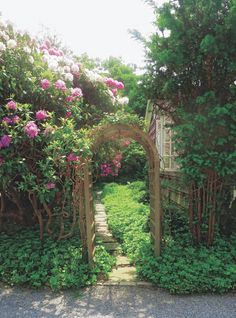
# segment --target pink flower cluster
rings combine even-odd
[[[118,153],[112,161],[112,164],[106,164],[108,163],[102,164],[101,165],[101,176],[103,177],[107,177],[108,175],[117,176],[118,176],[119,169],[121,168],[121,164],[120,162],[122,158],[122,154]]]
[[[49,88],[51,84],[49,80],[47,79],[43,79],[42,81],[41,79],[40,85],[41,83],[41,87],[44,91],[45,90]]]
[[[106,85],[110,87],[111,88],[120,90],[124,89],[124,85],[123,83],[118,81],[111,78],[106,78],[105,81]]]
[[[67,103],[68,102],[72,102],[80,99],[83,95],[82,90],[80,88],[76,87],[77,88],[72,88],[71,91],[71,95],[66,98]]]
[[[11,101],[6,104],[8,105],[6,105],[9,110],[13,110],[13,111],[17,110],[17,104],[13,101]]]
[[[66,85],[64,81],[59,79],[60,80],[57,80],[55,84],[54,84],[56,89],[64,91],[67,89]]]
[[[75,153],[71,153],[67,156],[66,160],[67,158],[67,162],[77,162],[81,160],[81,157],[74,154]]]
[[[12,139],[9,135],[3,135],[0,140],[0,150],[1,148],[5,148],[9,147],[10,144]]]
[[[43,110],[40,110],[36,112],[36,119],[40,121],[45,119],[48,118],[48,115],[47,111]]]
[[[52,46],[50,41],[49,40],[45,40],[47,41],[44,41],[40,47],[41,52],[48,52],[49,55],[56,56],[62,56],[64,55],[63,51],[57,49],[53,47]]]
[[[113,174],[113,170],[112,169],[111,164],[103,163],[105,164],[101,164],[101,175],[102,177],[106,177],[111,174],[111,175]]]
[[[36,125],[34,121],[30,121],[26,124],[25,128],[25,131],[27,134],[29,138],[34,138],[38,135],[39,131],[39,129],[37,125]]]
[[[20,121],[20,117],[16,115],[11,118],[7,117],[8,116],[3,117],[2,122],[3,123],[8,124],[6,125],[14,124],[18,123]]]

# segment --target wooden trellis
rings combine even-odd
[[[101,144],[110,140],[117,140],[123,138],[129,138],[135,140],[143,147],[146,152],[147,158],[149,165],[149,179],[150,201],[150,222],[151,234],[154,244],[154,252],[156,256],[159,256],[161,252],[161,243],[162,229],[161,230],[162,217],[160,191],[160,162],[158,153],[155,145],[148,134],[136,126],[124,124],[110,124],[98,128],[93,133],[94,140],[92,149],[95,153]],[[84,204],[82,197],[81,203],[84,208],[84,212],[80,210],[80,221],[81,235],[88,252],[88,258],[89,262],[92,262],[94,256],[95,244],[95,234],[94,215],[92,197],[92,182],[88,179],[92,176],[88,165],[85,165],[84,170],[84,175],[82,195],[84,195]],[[82,237],[86,235],[86,239]]]

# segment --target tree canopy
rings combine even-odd
[[[236,126],[236,105],[235,101],[236,93],[236,39],[235,35],[236,25],[236,1],[230,0],[203,1],[198,0],[169,1],[159,8],[155,8],[156,18],[155,22],[156,31],[146,43],[147,49],[147,72],[145,76],[145,85],[148,97],[157,105],[160,110],[172,116],[176,133],[176,144],[179,155],[180,164],[187,175],[191,178],[202,179],[207,171],[214,170],[221,178],[232,177],[236,172],[236,152],[235,148]]]

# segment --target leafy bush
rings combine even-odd
[[[82,287],[96,282],[98,275],[102,273],[106,276],[114,264],[114,259],[106,252],[104,248],[100,246],[96,248],[96,259],[95,266],[92,268],[82,256],[82,248],[80,240],[76,236],[72,238],[58,242],[53,240],[50,236],[46,235],[43,241],[40,241],[38,230],[32,229],[21,230],[16,234],[12,234],[0,233],[0,281],[13,285],[26,284],[32,287],[50,286],[54,290],[64,289],[72,287]]]
[[[110,79],[106,79],[95,73],[85,69],[82,65],[78,64],[76,58],[69,53],[61,50],[48,40],[42,41],[30,38],[28,34],[16,31],[12,25],[3,21],[0,16],[0,177],[2,181],[0,185],[1,200],[0,205],[0,223],[3,224],[10,219],[24,225],[31,225],[38,221],[41,228],[40,235],[43,236],[43,219],[48,218],[49,222],[47,227],[48,233],[52,232],[51,223],[58,217],[61,221],[61,225],[66,217],[72,221],[71,234],[74,228],[76,217],[73,200],[75,189],[76,178],[80,173],[82,165],[91,155],[88,131],[91,126],[99,123],[105,116],[115,112],[119,105],[118,97],[111,93],[115,87],[120,90],[124,88],[123,83]],[[64,238],[63,225],[59,234],[59,238]],[[116,116],[116,121],[121,117]]]
[[[136,265],[138,274],[142,278],[148,280],[160,287],[165,288],[174,293],[213,292],[223,292],[236,288],[236,236],[231,236],[230,240],[226,240],[218,236],[213,246],[210,249],[203,245],[197,247],[193,246],[191,237],[184,222],[185,217],[176,217],[174,214],[170,219],[170,215],[177,211],[178,216],[180,216],[180,211],[171,206],[168,214],[168,206],[165,206],[165,222],[171,230],[167,231],[163,239],[162,253],[161,257],[154,257],[153,249],[150,239],[148,224],[149,208],[142,203],[138,202],[142,196],[144,183],[140,182],[135,182],[127,185],[107,184],[104,188],[103,195],[103,199],[108,215],[108,223],[114,235],[121,241],[123,250]]]

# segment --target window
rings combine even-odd
[[[169,126],[171,123],[171,119],[166,116],[161,115],[160,117],[156,115],[156,143],[157,147],[161,160],[161,169],[163,170],[167,170],[171,171],[178,170],[178,166],[176,162],[176,159],[177,155],[174,149],[173,140],[173,132]]]

